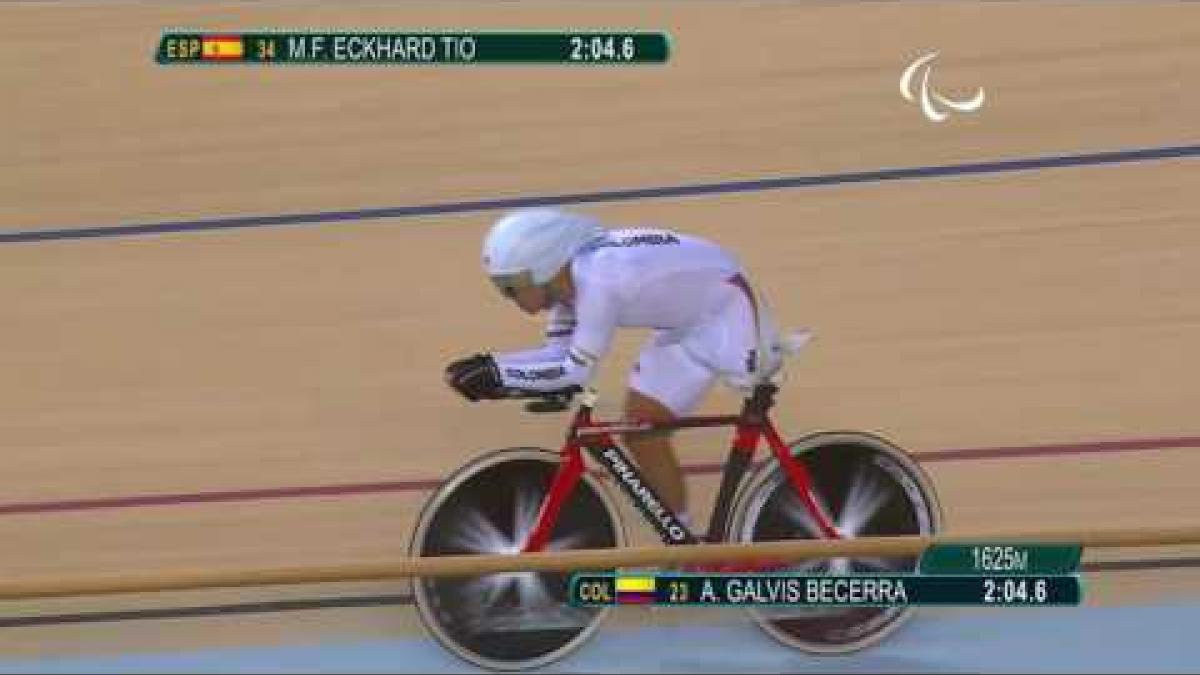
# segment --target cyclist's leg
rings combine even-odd
[[[737,286],[730,284],[726,295],[708,320],[682,334],[664,331],[656,332],[645,344],[633,369],[625,412],[631,418],[665,421],[689,414],[697,406],[721,373],[740,388],[756,368],[758,341],[756,312],[750,296]],[[649,481],[672,509],[683,513],[686,507],[685,485],[669,432],[627,434],[624,439]]]
[[[692,411],[710,388],[715,378],[713,371],[692,359],[677,342],[664,343],[658,335],[652,337],[644,347],[632,371],[625,409],[628,418],[660,422],[673,420]],[[646,478],[670,508],[677,513],[686,513],[686,492],[684,478],[674,449],[670,432],[625,433],[623,440],[635,457]]]
[[[643,474],[668,507],[677,514],[684,514],[686,510],[686,488],[680,465],[673,446],[671,432],[624,433],[623,440],[636,459]],[[627,395],[625,408],[628,418],[659,422],[672,420],[674,416],[669,409],[657,400],[631,388]]]

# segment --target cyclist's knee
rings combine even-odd
[[[658,423],[669,422],[677,418],[669,408],[659,401],[638,391],[631,389],[628,394],[625,407],[626,419]],[[659,448],[670,449],[671,430],[664,431],[636,432],[630,432],[620,435],[625,444],[636,452],[643,450],[653,450]]]
[[[656,399],[631,388],[625,400],[625,414],[628,419],[655,422],[668,422],[674,420],[676,416],[669,407]]]

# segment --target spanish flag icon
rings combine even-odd
[[[234,60],[243,58],[244,52],[242,37],[233,35],[202,36],[201,53],[203,60]]]
[[[656,582],[653,576],[621,576],[616,579],[616,592],[618,604],[650,604],[655,602],[656,590]]]

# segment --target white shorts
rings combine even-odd
[[[630,388],[663,404],[677,416],[690,414],[719,377],[725,378],[732,386],[742,387],[748,384],[757,364],[759,340],[758,329],[773,330],[764,310],[760,307],[756,324],[754,307],[743,292],[732,286],[731,293],[706,322],[685,331],[663,330],[654,331],[643,347],[630,375]]]

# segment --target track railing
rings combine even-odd
[[[1075,544],[1088,548],[1138,547],[1200,544],[1200,525],[1156,528],[1118,528],[1083,530],[999,531],[932,536],[870,537],[836,540],[793,540],[747,544],[738,543],[593,549],[509,555],[464,555],[429,557],[412,557],[384,563],[226,570],[179,570],[103,576],[0,581],[0,600],[100,595],[236,587],[395,580],[414,577],[476,576],[498,572],[596,570],[635,566],[692,564],[757,560],[792,560],[849,556],[890,556],[919,554],[932,544],[967,543],[1052,543]]]

